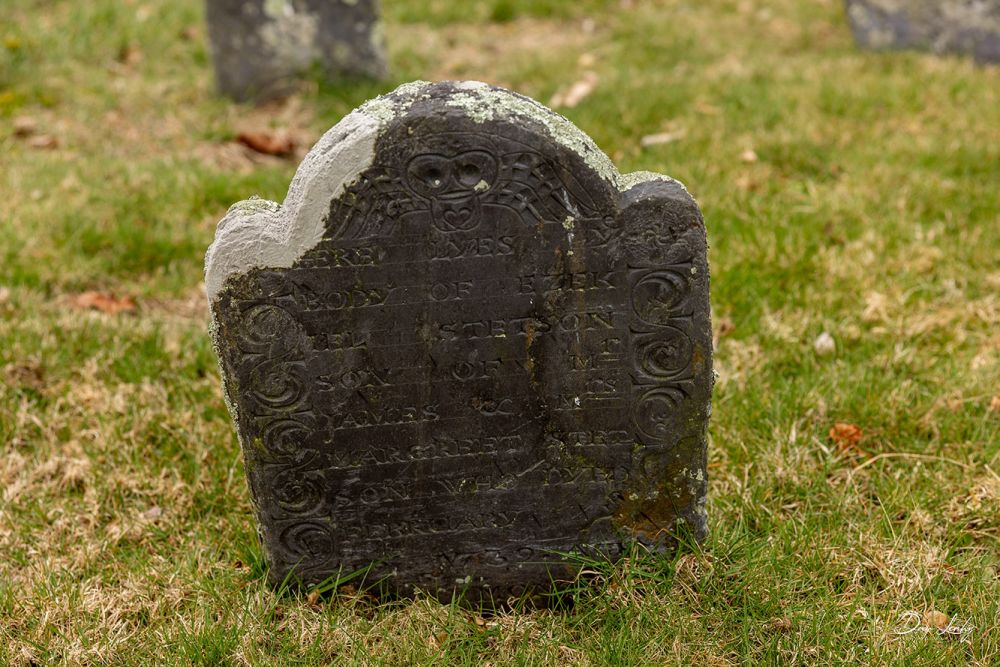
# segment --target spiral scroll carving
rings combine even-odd
[[[290,555],[295,558],[307,560],[318,560],[333,552],[336,543],[331,526],[313,521],[307,521],[289,526],[282,532],[280,541],[288,550]]]
[[[676,409],[686,397],[685,387],[690,378],[692,361],[694,356],[694,345],[688,332],[689,320],[684,313],[691,291],[691,264],[683,264],[663,268],[634,270],[630,276],[632,305],[633,363],[635,383],[633,387],[633,422],[642,440],[649,445],[666,445],[674,434]]]
[[[306,471],[291,469],[278,473],[272,480],[275,500],[282,509],[291,514],[311,514],[318,511],[323,506],[323,475],[317,471]]]

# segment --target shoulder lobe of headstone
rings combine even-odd
[[[234,205],[220,224],[206,258],[206,283],[225,392],[244,454],[247,475],[272,583],[313,584],[359,571],[383,593],[409,595],[419,588],[445,601],[461,594],[474,603],[496,604],[573,579],[583,556],[617,559],[637,544],[656,553],[671,551],[681,536],[705,537],[706,441],[713,378],[706,234],[699,207],[678,181],[650,173],[621,175],[591,139],[564,118],[526,97],[475,82],[416,83],[363,105],[331,129],[304,159],[282,204],[253,199]]]

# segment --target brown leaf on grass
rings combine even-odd
[[[752,148],[748,148],[741,153],[740,156],[741,161],[748,163],[756,163],[759,159],[757,154]]]
[[[735,330],[735,323],[731,318],[724,316],[717,320],[718,335],[722,337],[727,335]]]
[[[139,48],[133,45],[123,45],[119,50],[116,58],[117,62],[127,66],[133,66],[141,62],[143,55]]]
[[[73,305],[79,308],[88,309],[94,309],[110,315],[122,313],[131,313],[135,311],[137,307],[135,300],[127,296],[118,297],[110,293],[94,291],[87,291],[76,296],[73,300]]]
[[[23,138],[31,135],[35,133],[37,129],[37,121],[33,118],[29,116],[21,116],[13,120],[14,136]]]
[[[992,396],[990,403],[990,408],[989,406],[990,411],[1000,411],[1000,396]]]
[[[841,452],[856,448],[863,435],[862,429],[855,425],[849,423],[837,422],[831,428],[829,432],[829,437]]]
[[[315,608],[319,608],[320,592],[317,590],[313,590],[308,594],[306,602],[310,607]]]
[[[45,387],[44,369],[39,363],[29,361],[24,363],[15,364],[7,367],[6,371],[7,379],[10,384],[24,387],[40,391]]]
[[[724,316],[714,320],[713,345],[714,348],[718,348],[720,340],[731,333],[735,330],[735,324],[731,318]]]
[[[48,150],[58,148],[59,144],[59,140],[55,136],[46,134],[34,136],[27,140],[27,145],[32,148]]]
[[[448,633],[442,632],[428,637],[427,642],[430,648],[439,650],[443,647],[449,638]]]
[[[557,107],[573,108],[593,92],[597,85],[599,78],[596,72],[588,71],[583,73],[580,79],[573,84],[567,89],[558,91],[550,100],[550,106]]]
[[[647,147],[675,142],[681,139],[685,136],[685,130],[679,128],[678,130],[658,133],[643,136],[640,141],[641,147]]]
[[[278,134],[265,131],[242,131],[237,137],[238,142],[256,152],[268,155],[283,157],[293,154],[295,147],[295,142],[288,134]]]

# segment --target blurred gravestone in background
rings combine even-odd
[[[348,78],[379,78],[385,74],[386,66],[381,40],[377,0],[206,0],[208,27],[219,92],[240,101],[261,101],[285,95],[293,90],[298,76],[316,66],[327,79]]]
[[[892,49],[915,48],[940,53],[948,52],[973,55],[980,62],[1000,62],[1000,0],[846,0],[848,17],[857,42],[863,47],[874,49]]]
[[[622,176],[590,139],[563,117],[524,97],[476,82],[412,83],[359,108],[328,132],[302,163],[283,205],[254,199],[234,206],[222,221],[206,258],[206,282],[227,396],[240,437],[272,581],[318,582],[377,563],[369,579],[385,578],[386,590],[407,594],[419,587],[444,600],[463,590],[475,601],[500,601],[574,574],[568,551],[617,558],[632,541],[661,552],[670,549],[682,524],[697,538],[705,536],[706,438],[713,378],[706,233],[698,206],[678,181],[646,171]]]

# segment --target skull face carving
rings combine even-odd
[[[496,158],[485,151],[471,150],[449,156],[438,154],[420,154],[411,159],[406,169],[406,182],[411,192],[430,200],[433,223],[441,232],[472,230],[479,223],[481,210],[481,196],[495,184],[498,171]]]

